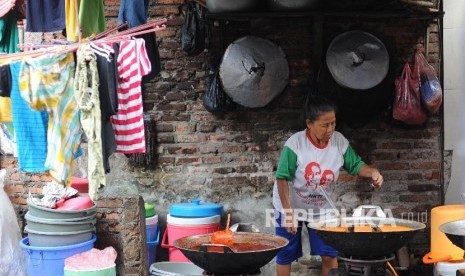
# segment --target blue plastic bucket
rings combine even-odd
[[[158,236],[158,225],[156,224],[152,225],[146,225],[146,241],[149,242],[153,242],[157,240],[158,239],[157,234]]]
[[[93,235],[91,240],[85,242],[72,245],[52,247],[46,247],[30,246],[28,237],[24,238],[20,241],[20,245],[24,250],[27,267],[27,276],[64,276],[64,267],[65,259],[76,254],[84,252],[92,249],[97,236]]]
[[[151,264],[155,263],[156,261],[156,253],[157,247],[159,244],[159,238],[160,234],[158,231],[157,237],[155,241],[147,241],[146,243],[147,247],[148,261],[148,269],[150,269]]]

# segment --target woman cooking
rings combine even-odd
[[[276,234],[289,239],[289,244],[278,253],[276,260],[276,275],[281,276],[289,276],[292,262],[302,257],[301,230],[305,221],[316,220],[325,215],[325,210],[331,210],[330,204],[326,199],[322,190],[336,184],[339,174],[340,168],[344,167],[350,174],[372,179],[372,185],[377,188],[381,187],[383,178],[379,171],[366,165],[350,146],[348,140],[340,133],[335,131],[336,121],[336,105],[324,97],[312,97],[305,112],[306,124],[306,129],[296,133],[287,140],[281,153],[276,175],[276,180],[273,191],[273,204],[277,214]],[[311,255],[320,255],[322,259],[322,275],[327,276],[330,270],[337,267],[337,251],[324,243],[312,229],[307,228],[309,235]]]

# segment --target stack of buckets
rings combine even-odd
[[[146,242],[148,258],[148,270],[150,267],[150,265],[156,262],[156,252],[159,242],[158,219],[158,215],[155,214],[155,210],[153,205],[145,202],[145,206],[146,229]]]
[[[20,240],[20,245],[24,251],[28,276],[62,276],[64,273],[64,265],[65,259],[79,253],[87,251],[93,248],[96,237],[93,233],[95,230],[95,220],[96,208],[95,203],[92,208],[74,211],[49,209],[35,205],[28,201],[29,210],[26,216],[27,225],[26,230],[30,236]]]
[[[220,216],[223,210],[223,206],[215,203],[203,203],[199,200],[194,200],[190,203],[183,203],[175,204],[170,207],[170,212],[167,216],[167,227],[163,235],[161,247],[169,249],[169,262],[191,262],[182,253],[182,252],[173,246],[175,240],[188,236],[212,233],[218,230],[220,225]]]
[[[452,275],[455,276],[458,269],[465,269],[464,251],[452,243],[443,232],[439,231],[440,226],[445,223],[457,220],[465,219],[465,205],[445,205],[436,207],[431,210],[431,251],[424,256],[423,263],[430,264],[434,263],[435,266],[434,271],[435,276],[441,275],[446,276]]]

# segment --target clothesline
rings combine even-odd
[[[98,34],[93,39],[92,37],[87,41],[79,43],[56,45],[47,44],[47,46],[40,45],[34,45],[32,46],[39,49],[24,52],[9,54],[0,54],[0,65],[5,65],[26,58],[31,58],[46,54],[58,54],[76,51],[80,45],[89,43],[100,44],[105,44],[111,42],[118,42],[129,39],[138,35],[165,30],[167,18],[151,21],[147,23],[124,31],[111,34],[113,32],[120,29],[124,24],[106,31],[102,34]]]

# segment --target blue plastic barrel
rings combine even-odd
[[[160,234],[158,231],[157,236],[157,237],[155,241],[147,241],[146,243],[147,247],[148,259],[148,269],[150,270],[151,263],[152,264],[156,262],[156,253],[157,247],[159,244],[159,238]]]
[[[48,247],[30,246],[28,237],[24,238],[20,241],[20,245],[24,250],[25,257],[27,268],[27,276],[64,276],[64,267],[65,259],[79,253],[87,251],[93,248],[97,237],[93,235],[91,240],[76,244],[64,246]]]

